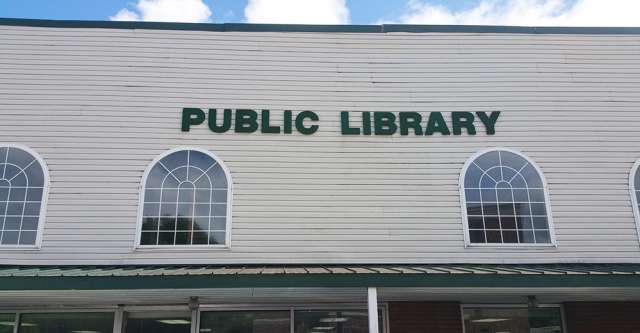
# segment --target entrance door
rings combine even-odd
[[[123,333],[191,333],[191,313],[188,311],[177,311],[175,312],[129,312],[125,313]]]

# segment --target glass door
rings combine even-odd
[[[188,311],[176,311],[174,312],[129,312],[125,313],[125,317],[123,329],[123,333],[191,333],[191,313]]]

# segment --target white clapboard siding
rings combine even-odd
[[[375,263],[640,262],[640,248],[628,185],[629,170],[640,155],[640,35],[441,33],[384,33],[223,32],[122,29],[60,28],[0,26],[0,143],[21,143],[39,152],[48,164],[51,181],[42,246],[39,250],[0,249],[0,264],[207,264],[282,263]],[[141,177],[148,164],[163,151],[180,146],[200,147],[218,155],[230,169],[234,184],[232,237],[229,249],[134,249]],[[539,165],[548,183],[557,247],[533,248],[465,248],[458,184],[462,164],[474,153],[488,147],[509,147],[523,152]],[[339,111],[350,111],[356,121],[360,111],[426,112],[483,111],[502,111],[494,136],[486,136],[480,123],[476,136],[341,136]],[[312,110],[321,117],[317,134],[214,134],[202,125],[187,133],[180,132],[181,107],[270,109],[273,124],[282,120],[282,110]]]

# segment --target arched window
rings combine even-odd
[[[23,246],[32,247],[40,244],[40,236],[42,228],[48,184],[48,172],[44,161],[34,152],[26,147],[15,145],[0,145],[0,246]]]
[[[640,160],[637,160],[634,164],[631,170],[629,178],[629,189],[630,187],[634,216],[638,235],[640,236],[640,174]]]
[[[207,151],[190,148],[172,150],[162,155],[152,162],[143,178],[142,201],[137,245],[143,246],[228,246],[229,230],[231,215],[231,190],[232,184],[229,172],[221,161]]]
[[[484,244],[531,244],[550,245],[555,243],[553,233],[546,186],[541,171],[533,162],[520,153],[505,149],[493,149],[480,152],[466,162],[460,180],[466,243],[471,245]]]

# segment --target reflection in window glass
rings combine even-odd
[[[114,313],[86,313],[68,312],[66,313],[26,313],[20,315],[19,333],[113,333],[113,327]]]
[[[15,314],[12,314],[0,313],[0,333],[13,333],[15,322]]]
[[[191,321],[191,316],[189,312],[167,313],[137,313],[127,313],[124,329],[124,333],[190,333]]]
[[[14,147],[0,147],[0,245],[14,246],[19,245],[36,245],[36,240],[41,208],[45,186],[45,176],[42,165],[35,157],[25,150]]]
[[[225,244],[228,204],[228,179],[221,164],[212,157],[202,152],[194,150],[180,150],[165,156],[152,166],[145,181],[144,199],[140,240],[140,245],[212,245]]]
[[[290,311],[224,311],[222,312],[202,312],[200,320],[200,333],[290,333]]]
[[[306,310],[295,311],[294,316],[294,323],[295,333],[368,333],[368,314],[366,310],[359,310],[332,311]],[[382,318],[380,310],[379,312],[379,332],[384,332],[382,328]]]
[[[464,175],[464,198],[469,234],[469,242],[474,243],[490,243],[507,244],[530,243],[547,244],[551,242],[548,218],[547,201],[542,178],[536,169],[524,156],[505,150],[496,150],[487,152],[475,158],[468,166]]]
[[[464,324],[466,333],[497,333],[501,332],[518,333],[562,333],[562,324],[560,308],[539,308],[530,310],[526,308],[464,308]]]

